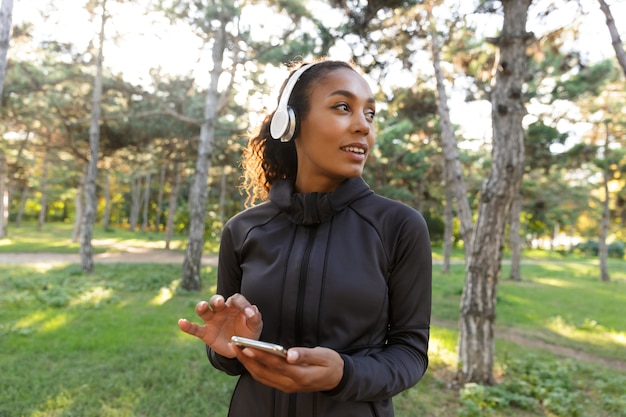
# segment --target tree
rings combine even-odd
[[[459,155],[457,142],[452,125],[449,108],[447,103],[448,97],[445,85],[445,80],[441,66],[441,48],[435,20],[432,14],[432,8],[430,8],[431,42],[433,64],[437,87],[438,106],[441,126],[441,142],[443,150],[445,181],[444,186],[446,190],[450,189],[456,203],[457,213],[461,226],[461,236],[464,242],[465,258],[466,266],[471,262],[471,246],[473,231],[473,223],[472,214],[467,195],[467,191]],[[450,204],[452,199],[446,198],[446,211],[449,202]],[[450,242],[445,244],[450,247]]]
[[[10,34],[11,28],[13,4],[13,0],[2,0],[0,7],[0,98],[2,97],[4,80],[6,72],[7,54],[9,47]]]
[[[491,99],[493,134],[491,174],[482,186],[477,220],[472,243],[472,255],[466,269],[466,277],[461,303],[459,343],[459,369],[456,378],[461,382],[494,383],[493,371],[495,347],[494,331],[497,285],[500,273],[505,231],[509,218],[511,205],[519,190],[524,164],[524,131],[522,122],[525,112],[523,86],[527,73],[527,61],[526,48],[533,35],[525,31],[528,9],[532,0],[502,0],[504,18],[500,37],[491,40],[499,49],[499,60]]]
[[[181,287],[187,290],[200,290],[201,286],[200,268],[204,241],[205,219],[206,213],[208,188],[207,183],[212,154],[216,120],[219,109],[218,103],[220,96],[218,88],[218,82],[223,70],[224,53],[227,46],[227,39],[226,26],[231,17],[226,6],[224,11],[216,16],[211,16],[212,24],[217,26],[211,29],[215,31],[212,48],[212,55],[213,67],[210,72],[210,85],[206,94],[204,118],[201,126],[196,167],[191,188],[189,205],[191,213],[189,236],[183,266]]]
[[[106,0],[102,0],[101,6],[99,40],[96,62],[96,73],[94,79],[89,135],[89,142],[90,148],[89,159],[86,176],[84,184],[84,210],[81,225],[81,234],[80,255],[82,271],[90,273],[93,272],[94,266],[92,242],[93,230],[96,218],[97,208],[97,203],[96,184],[98,168],[98,158],[100,150],[100,125],[103,73],[103,59],[104,55],[103,48],[105,36],[105,26],[107,18]]]
[[[600,8],[604,14],[606,18],[606,23],[610,33],[613,48],[620,66],[621,66],[623,72],[626,76],[626,54],[624,50],[623,44],[621,40],[617,26],[609,6],[604,0],[598,0],[600,4]]]
[[[0,7],[0,106],[2,102],[3,88],[6,71],[7,55],[9,44],[12,16],[13,0],[2,0]],[[0,147],[0,238],[6,236],[8,225],[9,199],[9,188],[8,183],[9,179],[6,156]]]

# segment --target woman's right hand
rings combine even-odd
[[[234,294],[226,300],[220,295],[215,295],[210,298],[209,302],[201,301],[197,304],[195,310],[197,315],[204,321],[204,325],[195,324],[185,319],[179,319],[178,324],[182,331],[200,339],[217,353],[228,358],[234,358],[236,353],[230,344],[230,339],[234,335],[255,339],[259,338],[263,325],[261,313],[256,306],[251,304],[242,294]]]

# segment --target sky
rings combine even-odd
[[[109,0],[108,5],[115,18],[108,21],[106,30],[109,38],[105,45],[105,65],[123,73],[126,80],[138,84],[146,84],[150,82],[149,69],[160,67],[165,73],[194,75],[199,85],[207,85],[210,52],[202,49],[203,45],[190,29],[181,25],[173,27],[158,13],[144,15],[145,7],[136,3],[119,4]],[[14,0],[13,25],[28,21],[35,23],[37,38],[73,42],[79,50],[84,50],[99,29],[97,19],[91,22],[84,6],[87,0]],[[451,115],[454,123],[461,123],[464,136],[479,139],[489,138],[491,134],[490,106],[488,102],[465,103],[464,84],[459,80],[455,90],[449,89]],[[588,46],[584,47],[586,57],[592,62],[614,54],[604,16],[595,0],[582,0],[588,14],[581,29]],[[529,19],[528,29],[539,35],[573,19],[575,1],[570,1],[543,20]],[[272,29],[281,26],[280,18],[267,10],[257,9],[253,15],[243,15],[242,20],[261,35],[270,36]],[[618,26],[622,31],[622,39],[626,39],[626,0],[613,0],[610,4]],[[479,27],[483,28],[485,36],[494,36],[501,24],[500,20],[491,18],[489,22],[478,21]],[[275,85],[274,92],[287,74],[287,68],[275,68],[267,77]],[[415,77],[404,72],[393,78],[399,86],[411,86]],[[325,15],[325,21],[332,18],[332,13],[327,12],[328,7],[324,2],[310,0],[317,12]],[[275,96],[263,97],[256,107],[271,106],[275,101]],[[338,46],[330,54],[332,58],[343,59],[348,55]],[[46,10],[52,17],[44,21],[41,15]],[[462,0],[461,4],[467,7],[471,2]],[[540,4],[552,0],[535,0]],[[427,67],[423,71],[433,71]],[[115,13],[121,9],[124,13]]]

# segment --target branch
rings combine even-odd
[[[605,15],[606,19],[606,23],[610,33],[613,47],[615,51],[617,59],[625,75],[626,75],[626,54],[618,31],[616,25],[615,21],[613,17],[610,9],[607,3],[603,0],[598,0],[600,4],[600,8]]]

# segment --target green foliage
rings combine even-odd
[[[584,95],[595,96],[600,95],[600,91],[607,83],[618,79],[619,73],[616,69],[612,60],[605,60],[588,67],[583,67],[576,73],[562,81],[557,82],[552,94],[554,98],[574,100]]]
[[[563,144],[568,137],[568,134],[559,132],[556,128],[550,126],[546,126],[543,120],[530,124],[526,131],[525,144],[525,152],[526,166],[527,170],[540,169],[547,173],[555,164],[556,155],[550,151],[550,147],[554,144]]]
[[[532,411],[537,414],[544,410],[554,416],[571,417],[589,416],[588,406],[592,398],[598,398],[599,408],[593,415],[609,415],[617,417],[626,415],[626,397],[622,389],[626,380],[624,376],[613,378],[588,366],[581,366],[571,361],[548,361],[542,360],[531,354],[523,357],[509,360],[505,363],[506,370],[502,381],[496,386],[467,385],[460,391],[460,401],[461,405],[459,416],[466,417],[493,416],[495,411],[501,411],[518,409]]]
[[[573,249],[574,252],[580,253],[586,256],[597,257],[599,253],[599,243],[593,240],[589,240],[582,243],[577,244]],[[624,243],[620,241],[616,241],[609,244],[607,248],[609,258],[624,259],[625,253]]]

